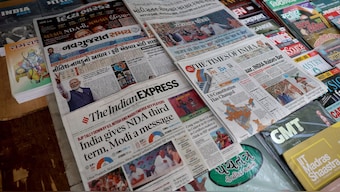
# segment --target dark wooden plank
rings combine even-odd
[[[0,121],[0,168],[1,172],[0,191],[45,191],[51,191],[55,190],[68,191],[70,190],[66,175],[63,161],[61,155],[51,117],[48,109],[46,106],[45,108],[20,118],[7,121]],[[23,178],[17,182],[13,182],[13,173],[16,178]]]

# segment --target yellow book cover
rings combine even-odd
[[[340,177],[340,122],[338,122],[327,128],[301,143],[285,152],[283,156],[287,163],[290,168],[296,176],[304,188],[308,191],[314,191],[319,190],[325,187],[330,183]]]

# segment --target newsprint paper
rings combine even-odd
[[[233,12],[221,4],[221,6],[213,8],[194,14],[187,14],[187,16],[171,17],[173,18],[148,20],[146,22],[148,26],[155,36],[162,44],[174,61],[177,61],[195,56],[218,48],[227,46],[231,44],[245,39],[255,35],[255,32],[240,22]]]
[[[265,128],[265,127],[282,118],[317,98],[328,90],[322,83],[312,76],[304,72],[304,70],[294,63],[294,61],[276,47],[272,41],[262,35],[258,35],[229,47],[213,51],[190,59],[179,61],[178,66],[213,112],[234,135],[240,142]]]
[[[104,188],[111,191],[124,189],[150,191],[173,191],[193,180],[194,177],[202,174],[242,152],[242,148],[228,131],[223,127],[197,94],[192,87],[179,71],[176,71],[132,86],[97,102],[88,105],[74,112],[66,114],[62,118],[83,182],[86,191],[91,190],[102,191]],[[118,188],[110,178],[120,178],[125,188]]]
[[[220,0],[173,0],[169,1],[159,0],[123,0],[130,11],[134,17],[142,26],[146,33],[151,37],[153,36],[152,32],[147,27],[146,21],[155,19],[155,18],[159,19],[163,19],[177,17],[182,17],[199,13],[209,10],[215,7],[225,6],[218,1]]]
[[[112,28],[107,29],[76,38],[69,37],[69,40],[64,39],[69,36],[63,33],[67,29],[71,31],[76,30],[72,27],[58,30],[60,32],[55,32],[40,30],[45,26],[40,23],[51,21],[60,22],[55,26],[66,26],[79,20],[84,22],[76,25],[87,26],[88,23],[101,23],[104,27],[114,21],[107,18],[119,18],[120,23],[130,23],[131,19],[126,14],[118,15],[115,14],[103,17],[91,17],[91,15],[100,15],[105,7],[111,7],[115,5],[123,6],[117,1],[105,1],[98,4],[91,4],[79,9],[46,18],[40,18],[34,21],[34,25],[39,32],[38,35],[40,39],[46,59],[57,101],[60,113],[63,115],[117,92],[129,86],[173,71],[178,69],[160,44],[157,39],[145,37],[140,26],[136,24],[129,25]],[[74,91],[80,86],[81,93]],[[57,41],[64,38],[63,42]],[[84,13],[80,10],[88,10]],[[72,85],[77,83],[81,85]]]

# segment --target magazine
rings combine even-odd
[[[10,43],[5,45],[6,59],[7,66],[10,86],[12,95],[18,103],[21,103],[40,97],[53,93],[53,89],[51,84],[51,80],[44,57],[42,50],[39,45],[38,40],[35,36],[33,38],[22,40],[18,42]]]
[[[290,57],[292,58],[297,56],[305,52],[309,51],[309,49],[302,43],[287,31],[285,27],[280,27],[279,29],[270,31],[262,34],[264,35],[268,38],[272,40],[276,45],[277,46]]]
[[[179,191],[229,191],[233,192],[238,191],[244,192],[245,191],[298,191],[303,189],[299,185],[293,183],[299,183],[293,178],[289,177],[283,172],[281,168],[272,157],[255,137],[250,137],[241,144],[244,150],[243,152],[206,173],[196,178],[188,184],[180,188]]]
[[[334,124],[301,143],[287,151],[283,155],[288,165],[293,172],[307,191],[316,191],[320,190],[340,177],[340,155],[339,151],[340,145],[339,141],[340,129],[340,121],[339,123]],[[334,191],[339,191],[339,185],[334,184],[333,186],[338,188]]]
[[[37,0],[23,0],[21,1],[0,1],[0,10],[1,14],[0,15],[0,56],[5,56],[4,45],[8,43],[12,43],[17,42],[21,40],[28,39],[35,37],[35,33],[31,19],[41,17],[41,13],[38,5]]]
[[[245,0],[239,1],[235,1],[221,0],[222,3],[237,15],[241,22],[247,26],[270,19],[270,17],[256,4],[253,1],[249,0],[243,1]]]
[[[330,13],[335,11],[340,10],[340,2],[336,0],[311,0],[311,1],[316,8],[318,8],[323,15],[326,15]]]
[[[337,122],[323,107],[318,101],[313,101],[309,103],[301,108],[276,122],[269,126],[264,130],[259,133],[264,139],[265,145],[268,145],[272,152],[276,154],[281,155],[286,151],[290,149],[328,127]]]
[[[332,117],[338,121],[340,121],[340,96],[339,92],[340,88],[340,83],[339,85],[338,80],[340,77],[340,69],[336,67],[334,67],[334,68],[327,71],[316,76],[319,80],[323,82],[328,88],[328,92],[319,98],[318,99],[322,105],[329,113]]]
[[[111,95],[95,103],[90,104],[76,111],[62,116],[63,123],[80,172],[81,177],[86,191],[93,190],[118,190],[108,182],[112,176],[119,175],[121,180],[126,184],[126,189],[135,190],[151,191],[155,190],[162,191],[172,191],[188,183],[196,176],[204,173],[240,153],[242,149],[230,132],[222,126],[179,71],[176,71],[133,86]]]
[[[222,47],[229,45],[255,35],[253,31],[243,24],[233,15],[236,15],[223,5],[219,7],[213,8],[198,14],[179,17],[174,17],[166,19],[155,19],[146,21],[148,26],[174,61],[177,61],[188,58]]]
[[[174,17],[187,17],[188,15],[192,15],[206,11],[215,7],[224,6],[217,0],[174,0],[170,1],[158,0],[124,0],[126,5],[147,34],[148,36],[153,37],[153,34],[147,26],[146,21],[156,19],[154,18],[161,19],[171,19]]]
[[[287,28],[291,30],[294,34],[296,36],[302,37],[304,41],[308,43],[311,48],[315,48],[325,43],[325,42],[339,38],[339,32],[334,28],[333,28],[324,16],[320,13],[317,10],[309,1],[306,2],[298,3],[284,8],[276,11],[276,13],[282,21],[283,21]]]
[[[338,66],[336,65],[340,64],[340,39],[336,39],[338,40],[333,41],[318,47],[315,49],[327,62],[333,66]]]
[[[37,0],[37,2],[41,11],[42,16],[52,15],[64,12],[69,11],[73,9],[77,8],[83,5],[83,0],[42,0]]]
[[[297,66],[293,60],[284,53],[269,39],[261,35],[258,35],[245,41],[239,42],[232,47],[215,50],[190,59],[182,60],[177,62],[178,66],[183,73],[209,107],[220,120],[226,128],[227,126],[238,140],[242,141],[247,138],[262,130],[267,126],[284,117],[325,93],[327,89],[325,85],[314,77],[308,74],[302,69]]]
[[[313,50],[311,51],[310,51],[294,58],[293,58],[296,63],[302,67],[305,71],[311,75],[315,76],[329,70],[333,68],[333,67],[324,60],[317,51]]]

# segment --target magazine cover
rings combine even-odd
[[[336,10],[340,10],[340,1],[336,0],[311,0],[309,1],[314,4],[317,9],[319,9],[322,14],[325,15],[330,13]]]
[[[276,45],[278,47],[290,57],[292,58],[297,56],[310,50],[309,49],[308,47],[307,47],[292,35],[291,34],[291,33],[287,31],[285,27],[280,27],[279,29],[273,30],[262,34],[264,35],[268,38],[272,40]]]
[[[340,69],[336,67],[334,68],[329,70],[317,76],[316,77],[324,83],[328,88],[328,92],[326,93],[318,99],[322,105],[328,112],[332,117],[338,121],[340,121],[340,113],[339,109],[340,105],[340,93],[339,95],[340,85],[338,81],[340,77]]]
[[[188,184],[178,189],[177,191],[297,191],[301,190],[300,186],[294,184],[294,177],[293,179],[289,177],[283,172],[281,168],[271,156],[263,147],[255,137],[250,137],[241,144],[244,150],[244,151],[212,170],[196,178]]]
[[[288,29],[289,29],[296,34],[293,35],[302,37],[309,45],[310,47],[314,48],[323,43],[327,41],[337,39],[332,35],[336,33],[332,30],[328,30],[331,26],[328,21],[324,18],[322,14],[318,12],[315,8],[311,3],[307,1],[289,6],[280,10],[276,11],[276,13],[281,19],[285,24]]]
[[[292,5],[303,2],[306,2],[306,0],[293,0],[285,1],[269,0],[264,0],[264,1],[269,8],[273,11],[275,12],[276,11]]]
[[[17,42],[24,39],[28,39],[36,36],[33,25],[32,20],[35,18],[41,17],[41,13],[36,0],[13,1],[0,1],[0,13],[1,11],[0,18],[0,56],[5,56],[4,45],[8,43],[12,43]]]
[[[340,59],[339,55],[340,51],[340,39],[336,39],[338,40],[333,41],[318,47],[316,49],[319,53],[327,62],[333,66],[340,64]]]
[[[336,122],[331,116],[323,107],[318,101],[313,101],[296,111],[284,118],[276,122],[269,126],[264,130],[260,132],[267,144],[272,149],[275,154],[282,155],[286,151],[319,132],[324,129],[328,127]]]
[[[242,23],[249,26],[249,25],[257,23],[265,20],[269,20],[270,18],[259,6],[250,0],[244,1],[229,1],[221,0],[222,3],[236,14]]]
[[[339,122],[327,128],[318,133],[294,147],[285,152],[283,155],[287,163],[290,168],[294,173],[303,186],[307,191],[317,191],[323,188],[340,177],[340,145],[339,141],[340,129],[340,122]],[[339,184],[335,191],[339,191]]]
[[[44,16],[56,14],[72,10],[72,9],[80,7],[84,3],[83,0],[63,0],[59,1],[53,0],[37,0],[39,7],[41,11],[42,16]]]
[[[261,34],[272,33],[270,32],[275,31],[279,30],[280,26],[279,25],[275,20],[271,19],[269,20],[263,21],[249,26],[250,29],[254,30],[256,34]]]
[[[302,67],[305,71],[311,75],[315,76],[319,74],[334,68],[329,64],[321,57],[317,51],[313,50],[314,51],[310,51],[307,53],[301,54],[301,55],[294,58],[293,58],[296,63]]]
[[[10,85],[12,94],[16,100],[20,103],[52,93],[53,91],[51,84],[51,80],[48,71],[42,50],[40,48],[37,38],[28,39],[13,43],[7,44],[5,45],[6,59],[8,69]]]

